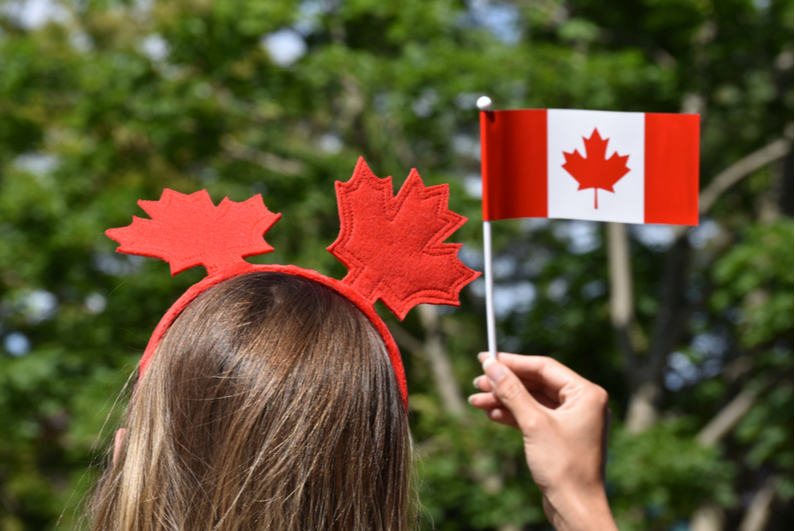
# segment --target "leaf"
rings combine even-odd
[[[375,176],[361,157],[348,183],[337,182],[336,186],[341,224],[340,234],[328,250],[350,270],[344,281],[374,303],[379,298],[398,318],[403,319],[412,306],[422,303],[447,304],[458,306],[458,294],[464,286],[480,275],[468,268],[456,256],[462,244],[442,243],[467,220],[447,208],[449,193],[448,185],[425,187],[418,172],[413,169],[398,194],[393,197],[391,177],[380,179]]]
[[[206,190],[186,195],[166,188],[159,201],[138,201],[139,206],[151,216],[151,220],[133,216],[133,222],[130,226],[107,230],[106,235],[121,244],[116,252],[158,258],[170,263],[172,276],[194,266],[203,265],[211,275],[226,268],[244,262],[243,258],[273,251],[273,247],[266,243],[263,236],[282,215],[270,212],[265,206],[259,194],[242,203],[231,201],[226,197],[216,208]]]
[[[594,188],[594,208],[598,210],[598,203],[597,192],[599,188],[614,193],[613,185],[631,170],[625,165],[630,155],[620,156],[615,151],[610,159],[606,159],[606,152],[609,139],[602,139],[596,127],[589,139],[583,137],[586,153],[585,159],[576,149],[573,153],[563,152],[566,162],[562,167],[579,182],[579,190]]]

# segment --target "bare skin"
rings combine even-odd
[[[607,427],[609,416],[607,392],[551,358],[500,353],[497,361],[490,359],[485,352],[479,357],[483,364],[485,375],[476,378],[474,385],[483,392],[470,396],[469,401],[474,407],[484,410],[491,420],[516,428],[522,432],[527,463],[534,480],[544,495],[544,511],[557,531],[578,531],[593,530],[618,531],[605,494],[603,473]]]

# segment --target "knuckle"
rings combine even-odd
[[[517,379],[510,378],[501,385],[499,389],[499,397],[505,402],[514,403],[522,397],[524,391],[523,387]]]
[[[518,426],[526,437],[536,437],[538,434],[549,433],[550,427],[549,419],[542,413],[530,410],[516,417]]]
[[[535,415],[525,415],[517,419],[517,422],[520,426],[523,431],[529,433],[535,433],[539,431],[540,425],[540,419]]]
[[[593,397],[594,401],[602,407],[608,406],[609,399],[609,395],[605,389],[598,385],[593,384],[591,392]]]

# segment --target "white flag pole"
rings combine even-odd
[[[483,220],[484,249],[485,281],[486,295],[487,329],[489,356],[495,360],[497,356],[496,322],[495,321],[493,291],[492,252],[491,229],[490,221]],[[477,107],[482,113],[491,110],[492,100],[486,96],[482,96],[477,101]]]

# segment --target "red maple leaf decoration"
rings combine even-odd
[[[606,152],[609,139],[602,139],[596,127],[589,139],[583,137],[586,153],[586,159],[576,150],[572,153],[563,152],[566,162],[562,167],[580,184],[578,190],[594,188],[594,208],[598,209],[598,202],[597,193],[599,188],[614,193],[613,185],[631,170],[625,165],[630,155],[620,156],[615,151],[610,159],[606,159]]]
[[[206,190],[186,195],[166,188],[159,201],[138,201],[139,206],[153,219],[146,219],[135,216],[131,225],[106,231],[106,235],[121,244],[116,252],[158,258],[168,262],[173,276],[194,266],[203,265],[210,275],[244,262],[243,258],[273,251],[272,247],[265,242],[263,236],[282,215],[271,212],[266,208],[259,194],[244,202],[235,202],[225,198],[216,208]]]
[[[372,302],[379,299],[401,320],[413,306],[422,303],[447,304],[458,306],[458,294],[463,287],[480,275],[463,264],[456,256],[462,244],[442,243],[467,220],[448,209],[449,187],[445,185],[426,187],[416,169],[412,170],[397,196],[393,196],[391,177],[380,179],[374,175],[364,160],[360,157],[351,179],[345,183],[337,182],[336,187],[341,223],[340,235],[328,250],[348,268],[349,273],[343,280]]]

